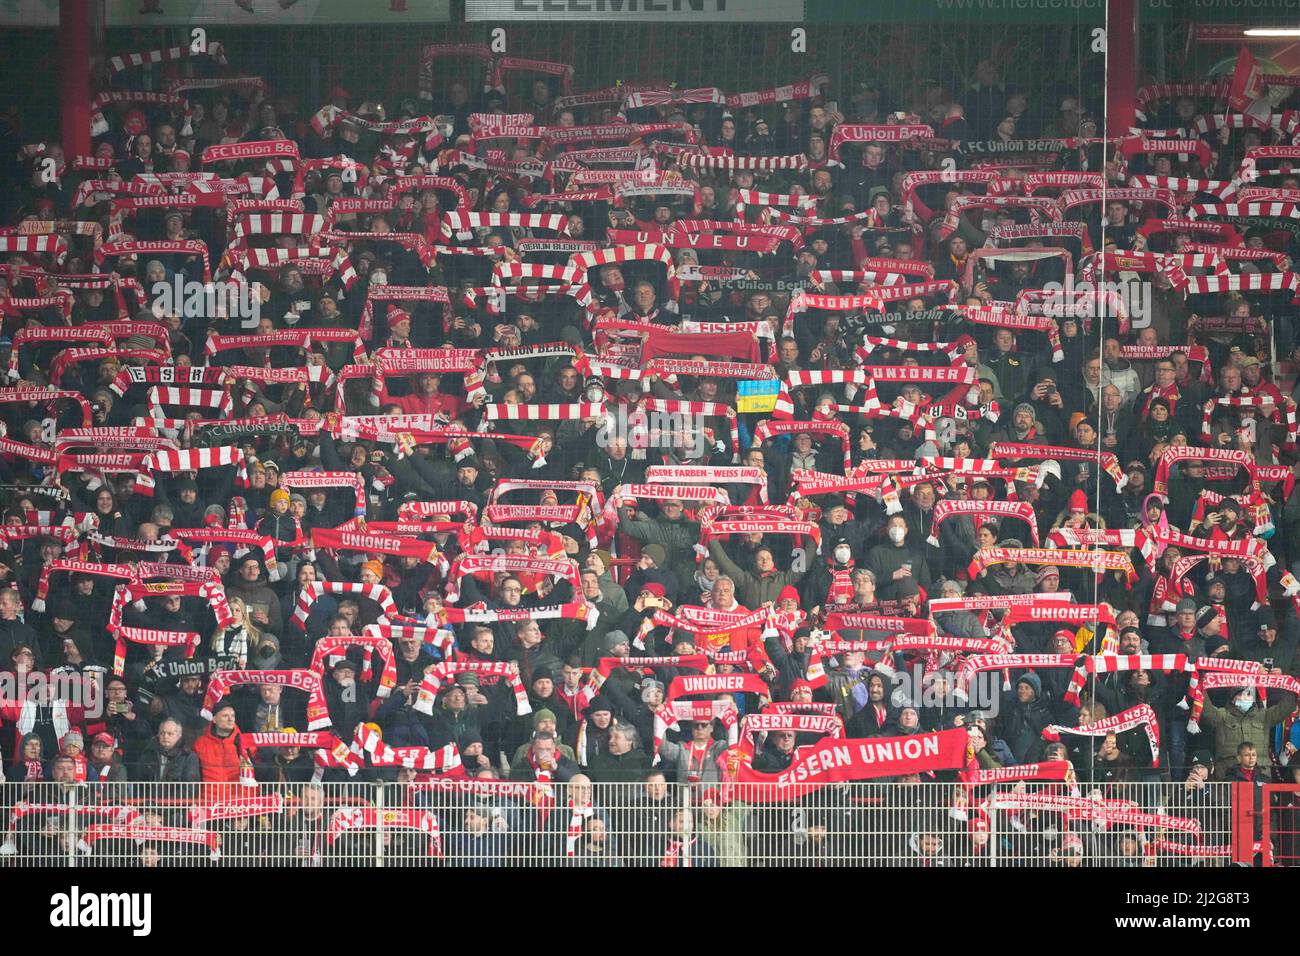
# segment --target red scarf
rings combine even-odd
[[[681,860],[681,856],[682,850],[694,844],[696,840],[692,839],[683,841],[679,839],[670,840],[659,864],[662,867],[677,867],[682,865]]]
[[[1182,397],[1178,385],[1175,383],[1164,387],[1153,384],[1148,390],[1146,400],[1142,408],[1141,415],[1143,419],[1149,417],[1151,401],[1157,398],[1164,398],[1168,403],[1171,417],[1175,414],[1177,403]]]
[[[854,594],[852,582],[852,575],[854,568],[854,562],[852,558],[843,569],[835,565],[832,558],[830,565],[832,580],[824,603],[829,606],[848,604],[852,602]]]

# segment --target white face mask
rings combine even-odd
[[[901,544],[905,540],[906,530],[905,528],[895,526],[890,528],[888,532],[889,539],[896,544]]]
[[[1247,712],[1252,708],[1254,701],[1249,698],[1239,698],[1234,702],[1239,710],[1243,712]]]
[[[847,564],[851,557],[851,549],[845,546],[841,546],[834,549],[833,556],[835,561],[840,564]]]

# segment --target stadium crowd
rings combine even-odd
[[[75,156],[1,128],[0,339],[1,659],[7,688],[46,678],[0,704],[9,854],[59,859],[71,837],[49,826],[48,785],[84,783],[106,810],[80,839],[90,853],[151,827],[139,863],[202,852],[216,826],[227,861],[266,855],[257,835],[288,833],[302,863],[341,862],[378,812],[363,785],[387,781],[395,840],[452,863],[798,864],[824,857],[978,864],[1001,852],[1029,862],[1222,863],[1226,807],[1209,782],[1300,782],[1293,714],[1300,671],[1296,534],[1296,251],[1300,229],[1290,113],[1246,122],[1223,79],[1143,89],[1139,131],[1106,141],[1088,90],[1037,103],[985,61],[971,83],[900,89],[820,75],[757,93],[638,85],[583,90],[580,67],[502,57],[471,45],[426,50],[417,95],[388,106],[337,87],[311,109],[230,68],[218,47],[116,56],[96,105],[93,155]],[[895,787],[867,798],[795,775],[827,740],[950,740],[960,730],[959,760],[892,765]],[[198,803],[142,814],[117,802],[169,783]],[[1282,796],[1274,854],[1297,859],[1295,803]],[[486,89],[455,77],[465,57],[486,69]]]

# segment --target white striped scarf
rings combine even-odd
[[[233,402],[228,392],[221,390],[156,385],[149,388],[147,400],[150,413],[154,418],[165,418],[164,406],[181,406],[189,408],[215,409],[224,417],[230,417],[233,413]]]
[[[580,284],[585,280],[585,276],[572,262],[564,264],[546,264],[525,262],[521,260],[502,261],[495,264],[492,275],[492,285],[499,285],[502,280],[524,278],[543,278],[576,284]]]
[[[446,772],[461,766],[461,759],[456,744],[451,743],[436,749],[420,746],[393,747],[383,742],[380,733],[367,724],[362,724],[358,728],[350,749],[359,760],[363,755],[369,755],[372,765],[378,767],[405,767],[424,772]]]
[[[248,487],[248,478],[246,460],[242,449],[235,446],[222,446],[214,448],[191,449],[182,451],[160,450],[149,453],[142,464],[135,486],[136,493],[152,498],[156,482],[154,476],[157,471],[172,475],[186,471],[202,471],[213,468],[233,465],[237,467],[235,484],[240,487]]]
[[[930,280],[934,279],[934,268],[931,263],[913,260],[905,260],[886,258],[869,258],[861,261],[859,269],[854,270],[832,269],[816,270],[810,274],[810,279],[817,283],[830,282],[865,282],[882,273],[903,275]]]
[[[300,590],[294,613],[294,622],[299,629],[305,631],[307,622],[312,606],[323,594],[344,595],[352,595],[373,601],[380,605],[384,615],[379,623],[388,623],[388,617],[398,617],[398,611],[390,590],[387,586],[347,582],[324,581],[309,583]]]
[[[391,642],[395,642],[405,637],[417,637],[425,647],[437,650],[445,659],[455,650],[455,638],[451,632],[443,629],[426,626],[383,624],[376,623],[363,627],[362,637],[368,639],[386,639]]]
[[[443,235],[448,238],[458,233],[465,233],[477,228],[497,228],[506,227],[540,229],[556,232],[567,232],[569,225],[569,219],[566,215],[547,213],[515,213],[475,212],[455,210],[445,213],[440,227]]]
[[[1077,664],[1069,686],[1062,699],[1073,706],[1080,706],[1080,692],[1086,684],[1088,675],[1140,670],[1175,671],[1180,672],[1189,670],[1186,656],[1181,654],[1145,655],[1140,654],[1124,655],[1083,655]]]
[[[257,212],[244,214],[234,222],[232,229],[234,245],[239,246],[246,244],[248,237],[256,235],[287,235],[304,236],[322,232],[330,227],[330,217],[318,214],[307,214],[299,212]]]
[[[254,269],[274,269],[293,263],[303,269],[336,275],[344,288],[350,290],[358,277],[349,259],[347,250],[320,244],[309,244],[303,246],[284,248],[243,248],[232,250],[230,273],[232,279],[244,281],[244,272]]]
[[[1136,175],[1129,178],[1129,186],[1167,190],[1175,194],[1209,193],[1225,200],[1237,190],[1236,183],[1231,180],[1219,180],[1196,178],[1150,175]]]
[[[729,426],[731,448],[734,456],[738,456],[740,448],[737,414],[734,408],[724,403],[716,402],[697,402],[646,397],[640,405],[645,412],[659,412],[678,415],[688,414],[710,417],[726,417]],[[697,363],[659,362],[655,359],[650,365],[664,373],[697,374],[682,366],[693,366]],[[727,365],[736,363],[721,363]]]
[[[683,153],[679,158],[679,164],[687,168],[705,170],[751,170],[760,171],[793,170],[800,171],[808,168],[809,161],[807,156],[801,153],[784,156],[747,156],[731,155],[723,156],[695,153]]]
[[[1300,208],[1294,202],[1260,201],[1210,204],[1191,204],[1186,211],[1190,219],[1198,220],[1206,216],[1225,216],[1238,217],[1261,216],[1284,218],[1300,218]]]
[[[471,672],[484,675],[504,677],[512,689],[516,702],[516,713],[521,716],[533,712],[519,674],[518,664],[514,662],[502,662],[459,660],[435,665],[428,669],[419,689],[414,709],[426,715],[432,715],[434,703],[442,683],[460,673]]]
[[[801,210],[809,210],[815,208],[817,202],[815,197],[805,194],[779,194],[750,189],[748,190],[735,190],[734,214],[738,221],[744,219],[747,206],[753,205],[766,208],[781,207],[789,207]]]
[[[1287,433],[1283,448],[1294,448],[1297,441],[1297,431],[1296,410],[1293,405],[1279,405],[1273,402],[1270,396],[1260,395],[1221,396],[1214,399],[1214,405],[1222,407],[1261,409],[1266,403],[1272,405],[1274,409],[1272,420],[1277,422],[1284,414]],[[1212,434],[1211,421],[1214,411],[1212,407],[1203,411],[1201,432],[1203,440],[1208,440]]]
[[[138,53],[129,53],[110,56],[108,60],[111,73],[121,72],[125,70],[150,64],[168,63],[198,55],[206,55],[212,57],[213,61],[224,66],[228,64],[222,46],[217,40],[206,43],[203,49],[197,51],[190,45],[156,49]]]
[[[671,251],[661,244],[649,243],[640,243],[596,250],[592,252],[576,254],[571,257],[570,264],[580,270],[588,270],[605,265],[644,260],[657,261],[665,266],[669,297],[675,300],[679,293],[679,285],[676,275],[674,260]]]
[[[791,419],[794,413],[793,401],[789,393],[794,388],[841,384],[849,385],[847,392],[850,399],[856,396],[859,385],[863,392],[862,408],[874,408],[880,405],[873,379],[866,371],[859,369],[840,370],[792,370],[788,372],[778,394],[772,417],[778,419]]]
[[[1247,272],[1205,276],[1193,276],[1188,278],[1186,292],[1193,294],[1209,294],[1232,291],[1277,291],[1288,290],[1294,293],[1293,302],[1300,297],[1300,274],[1289,271],[1272,273]]]
[[[579,402],[566,404],[555,403],[527,404],[489,403],[482,406],[483,421],[522,420],[530,421],[553,420],[578,420],[602,416],[606,413],[604,403]]]
[[[590,314],[595,312],[596,304],[586,283],[578,285],[565,283],[553,285],[527,284],[523,285],[474,287],[462,289],[460,300],[468,309],[478,308],[478,298],[484,298],[484,305],[489,315],[499,315],[507,310],[507,297],[515,296],[525,301],[538,301],[546,295],[568,295]]]
[[[0,254],[15,253],[46,255],[52,255],[58,263],[62,263],[68,254],[68,244],[64,237],[57,235],[0,235]]]

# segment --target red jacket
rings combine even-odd
[[[237,727],[228,737],[222,738],[215,735],[215,727],[211,724],[203,735],[198,738],[192,747],[200,762],[201,781],[216,783],[235,783],[239,782],[240,766],[240,753],[237,743],[240,733]]]

